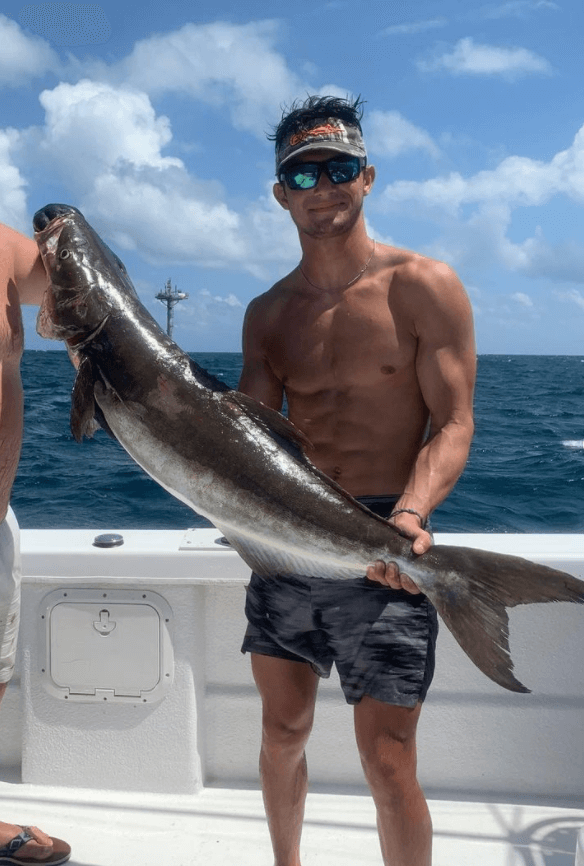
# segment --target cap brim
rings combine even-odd
[[[284,166],[295,161],[297,157],[310,152],[317,151],[331,151],[335,153],[339,153],[362,158],[366,158],[366,153],[363,148],[351,145],[344,142],[324,141],[312,142],[298,148],[292,153],[285,157],[278,165],[276,175],[280,172]]]

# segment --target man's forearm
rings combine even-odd
[[[394,509],[408,508],[417,512],[425,520],[428,516],[450,493],[463,471],[467,461],[473,434],[473,425],[471,421],[465,423],[451,422],[436,432],[424,445],[420,451],[401,496]]]

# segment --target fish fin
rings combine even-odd
[[[95,407],[94,390],[95,372],[92,361],[85,355],[78,363],[77,372],[72,393],[70,424],[71,431],[77,442],[81,442],[84,436],[91,438],[98,427],[95,421]]]
[[[220,392],[231,391],[233,390],[225,383],[210,373],[191,358],[187,356],[192,372],[198,382],[213,392]]]
[[[290,452],[292,446],[294,456],[306,463],[310,463],[303,450],[305,448],[312,448],[312,443],[293,423],[279,412],[239,391],[232,390],[222,398],[230,402],[248,415]]]
[[[254,538],[250,535],[245,535],[232,526],[225,525],[215,519],[214,524],[251,569],[259,575],[268,578],[295,576],[308,576],[329,579],[356,578],[355,567],[344,565],[341,561],[335,562],[326,556],[320,558],[305,551],[301,548],[285,543],[280,539],[274,538],[273,543],[269,543],[266,538]]]
[[[431,586],[424,590],[463,650],[483,673],[504,688],[518,692],[529,692],[512,674],[513,664],[509,652],[508,608],[523,604],[554,602],[569,602],[584,603],[584,582],[564,572],[517,557],[462,547],[436,545],[421,558],[436,572]]]
[[[94,393],[96,381],[101,381],[101,377],[97,368],[93,361],[86,355],[79,360],[79,355],[75,355],[74,363],[77,368],[77,375],[73,386],[71,406],[70,425],[71,431],[76,441],[81,442],[84,436],[91,439],[98,429],[102,429],[112,437],[116,439],[107,422],[101,409],[95,400]]]

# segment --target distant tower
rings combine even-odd
[[[158,293],[155,297],[167,305],[167,334],[172,337],[174,307],[179,301],[187,299],[189,297],[188,293],[182,292],[178,292],[175,284],[174,292],[173,293],[170,279],[168,279],[165,285],[165,291]]]

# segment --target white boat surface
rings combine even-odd
[[[247,659],[239,651],[244,628],[244,590],[250,571],[235,553],[218,542],[219,533],[212,529],[152,531],[111,529],[124,537],[122,546],[101,549],[92,543],[103,530],[22,530],[23,606],[17,669],[0,711],[0,814],[4,820],[36,824],[73,845],[72,863],[81,866],[194,866],[200,864],[270,865],[272,857],[257,775],[261,710]],[[584,820],[584,606],[557,604],[524,606],[510,612],[511,649],[517,675],[533,694],[510,694],[487,679],[470,662],[443,625],[439,635],[436,675],[419,724],[419,778],[428,797],[434,826],[433,866],[580,866],[584,866],[584,850],[574,859]],[[352,731],[352,716],[334,674],[320,685],[315,725],[307,751],[310,784],[302,846],[304,866],[381,865],[373,805],[363,780]],[[436,541],[516,554],[563,569],[584,580],[584,535],[453,535],[437,534]]]

